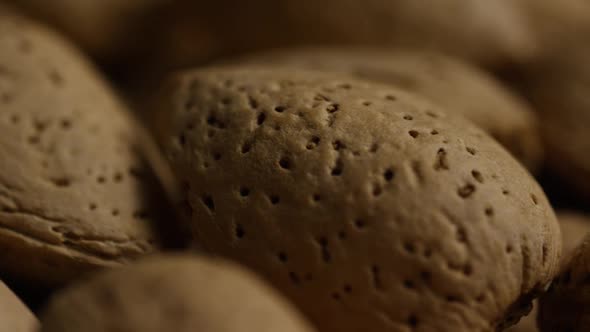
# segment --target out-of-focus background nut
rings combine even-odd
[[[8,11],[0,11],[0,156],[0,252],[0,269],[4,273],[38,283],[60,284],[79,277],[84,273],[96,268],[117,265],[156,250],[162,243],[158,226],[165,197],[143,151],[150,139],[128,112],[127,108],[85,58],[69,43],[45,27]],[[173,216],[166,215],[166,220],[173,220]]]
[[[0,331],[7,332],[36,332],[39,325],[37,319],[33,314],[4,283],[0,280]]]
[[[279,295],[252,273],[234,264],[217,259],[186,255],[170,255],[150,258],[135,264],[106,272],[74,285],[55,295],[42,315],[42,332],[152,332],[169,331],[186,332],[199,331],[244,332],[256,331],[263,332],[310,332],[315,331],[298,312]]]

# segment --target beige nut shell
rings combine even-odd
[[[31,312],[5,284],[0,280],[0,332],[32,332],[37,331],[38,323],[37,319]]]
[[[252,273],[236,265],[217,259],[186,255],[170,255],[150,258],[136,264],[104,273],[55,295],[42,316],[43,332],[151,332],[172,331],[183,332],[204,331],[227,332],[312,332],[312,328],[284,299]]]
[[[153,233],[156,209],[163,200],[156,181],[142,155],[142,146],[147,141],[141,130],[126,113],[126,108],[94,70],[68,43],[43,27],[3,10],[0,14],[0,129],[0,250],[0,269],[18,277],[45,283],[60,283],[75,277],[92,268],[116,265],[152,251],[157,240]]]
[[[168,120],[168,131],[161,136],[172,164],[184,184],[195,235],[206,249],[236,260],[259,272],[291,298],[322,331],[488,331],[507,325],[528,309],[534,294],[545,286],[556,271],[561,247],[558,223],[541,189],[522,166],[479,128],[444,113],[430,103],[391,87],[359,81],[341,75],[273,68],[214,68],[180,73],[165,88],[158,106],[162,121]]]
[[[542,332],[552,332],[559,331],[578,332],[587,331],[590,324],[590,293],[588,287],[588,281],[590,277],[590,236],[587,236],[583,241],[575,250],[562,269],[561,275],[555,279],[549,292],[542,297],[540,301],[539,318],[539,327]]]
[[[319,48],[287,49],[247,57],[242,61],[250,63],[272,64],[326,71],[334,71],[351,74],[356,77],[385,83],[426,97],[447,110],[465,117],[484,129],[501,143],[531,170],[537,169],[542,159],[542,149],[540,135],[536,116],[526,103],[502,85],[489,74],[467,63],[441,54],[410,51],[392,51],[372,49]]]
[[[543,139],[545,144],[546,156],[550,168],[557,173],[576,190],[590,198],[590,142],[590,96],[588,87],[590,83],[590,66],[586,65],[590,54],[590,47],[577,44],[557,52],[532,66],[528,74],[526,90],[534,104],[535,108],[539,110]]]

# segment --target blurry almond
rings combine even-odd
[[[158,209],[164,201],[158,184],[142,153],[143,147],[149,140],[128,114],[126,108],[87,61],[68,43],[44,27],[5,11],[0,11],[0,156],[0,251],[0,269],[14,276],[44,283],[61,283],[97,267],[117,265],[153,251],[158,241],[154,230]]]
[[[0,331],[5,332],[32,332],[37,331],[38,322],[34,315],[30,311],[6,285],[0,281]]]
[[[186,332],[201,331],[230,332],[312,332],[312,328],[284,299],[250,272],[238,266],[217,259],[177,255],[151,258],[130,266],[107,272],[56,294],[49,304],[42,317],[42,332],[160,332],[165,331]]]

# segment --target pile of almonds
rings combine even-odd
[[[590,67],[590,3],[584,0],[407,1],[299,0],[172,0],[86,1],[0,0],[0,332],[252,332],[496,332],[581,332],[590,330]]]

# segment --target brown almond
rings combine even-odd
[[[158,107],[164,130],[159,136],[184,187],[195,237],[206,249],[249,266],[282,290],[323,331],[397,331],[405,329],[431,331],[490,331],[508,326],[530,309],[530,302],[546,285],[557,271],[561,246],[559,226],[543,192],[525,169],[481,129],[447,114],[431,103],[397,89],[333,74],[275,68],[228,67],[181,72],[164,88]]]
[[[0,280],[0,331],[7,332],[32,332],[37,331],[38,326],[38,322],[35,316],[31,312],[9,288]]]
[[[98,275],[87,281],[70,287],[54,296],[42,317],[42,332],[106,332],[110,331],[147,332],[175,331],[180,332],[205,331],[228,332],[312,332],[313,328],[277,292],[266,285],[252,273],[240,267],[218,259],[185,255],[169,255],[150,258],[129,266]]]
[[[0,11],[0,152],[0,253],[0,269],[14,276],[42,283],[60,283],[78,277],[84,272],[99,267],[118,265],[153,251],[159,239],[154,233],[155,221],[164,198],[143,153],[143,147],[149,141],[127,112],[125,105],[120,101],[90,64],[67,42],[44,27],[6,11]]]

